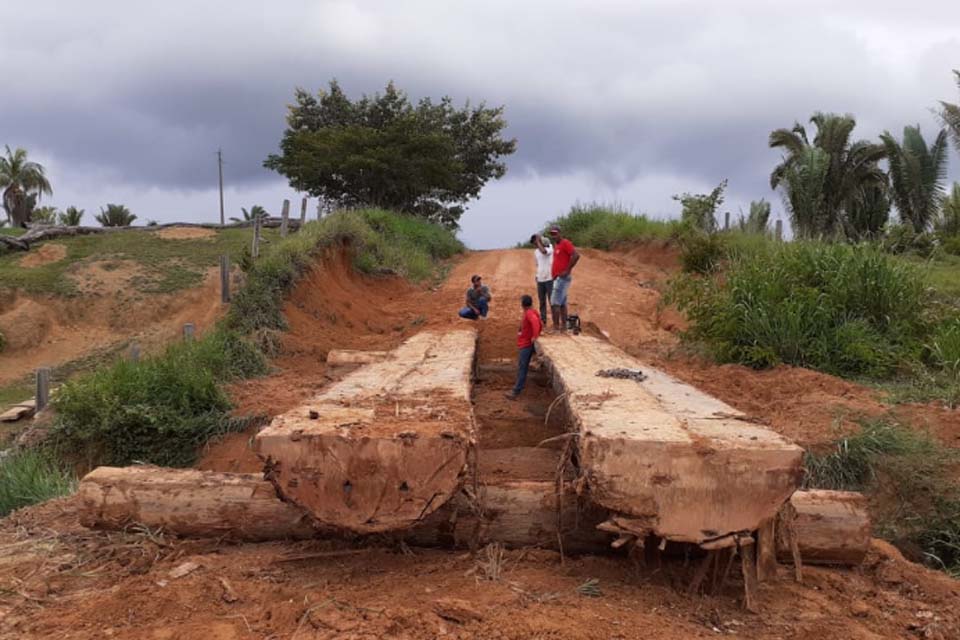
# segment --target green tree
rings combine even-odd
[[[31,214],[36,203],[43,194],[52,195],[52,189],[42,165],[28,160],[26,150],[19,148],[12,150],[6,145],[6,156],[0,156],[0,189],[3,189],[2,204],[12,226],[25,227],[31,220]]]
[[[960,153],[960,104],[955,104],[941,101],[942,108],[940,115],[942,121],[945,127],[950,131],[953,138],[956,148]],[[959,89],[960,87],[960,71],[954,70],[955,79]]]
[[[783,160],[774,169],[770,177],[771,189],[781,189],[796,234],[801,237],[834,236],[843,231],[847,215],[870,186],[884,183],[887,178],[877,163],[885,156],[884,146],[863,140],[851,142],[852,133],[856,123],[852,115],[818,113],[809,120],[817,129],[811,144],[805,127],[796,122],[792,129],[777,129],[769,135],[769,147],[784,150]]]
[[[248,210],[245,208],[241,208],[243,218],[231,217],[230,220],[239,223],[252,221],[259,217],[260,219],[267,217],[268,215],[265,209],[259,205],[254,205]]]
[[[960,183],[955,182],[952,187],[950,194],[943,199],[940,214],[935,226],[938,232],[945,236],[960,236]]]
[[[941,130],[929,148],[921,134],[919,126],[906,126],[904,130],[902,143],[898,142],[888,131],[880,135],[888,157],[892,199],[904,224],[911,224],[917,233],[927,230],[936,218],[942,198],[947,166],[947,130]]]
[[[59,215],[59,224],[66,226],[80,226],[82,218],[85,212],[86,211],[70,205],[64,212]]]
[[[708,233],[714,233],[718,227],[716,212],[724,200],[724,191],[727,185],[727,180],[725,179],[708,194],[695,194],[685,193],[671,197],[681,203],[681,223]]]
[[[44,206],[33,209],[31,213],[31,222],[35,223],[51,225],[56,224],[59,213],[58,208],[51,206]]]
[[[878,238],[882,236],[884,228],[888,221],[891,205],[889,195],[889,187],[886,182],[882,184],[870,184],[862,188],[860,195],[852,200],[848,208],[845,223],[845,233],[848,238],[858,241]]]
[[[119,227],[130,226],[136,218],[126,206],[118,204],[107,204],[105,209],[101,206],[101,213],[96,215],[95,218],[103,227]]]
[[[263,165],[286,177],[292,187],[341,207],[373,206],[413,214],[455,229],[468,201],[477,197],[486,182],[503,176],[507,169],[501,158],[514,152],[517,141],[501,137],[506,124],[502,107],[455,107],[448,96],[435,103],[427,97],[414,104],[390,82],[383,93],[350,101],[336,81],[330,81],[329,89],[314,96],[298,88],[287,118],[287,127],[280,144],[281,154],[270,155]]]
[[[738,223],[739,230],[746,233],[759,234],[766,234],[771,211],[771,204],[764,199],[757,201],[751,201],[748,216],[744,217],[741,213]]]

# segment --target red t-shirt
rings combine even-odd
[[[523,348],[530,347],[539,336],[542,330],[541,320],[538,312],[531,308],[525,310],[520,330],[518,333],[518,348]]]
[[[555,245],[552,266],[552,277],[555,278],[568,269],[572,256],[575,251],[574,245],[567,239],[565,238]]]

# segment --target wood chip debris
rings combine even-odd
[[[193,562],[184,562],[169,572],[169,577],[173,579],[179,579],[191,573],[200,568],[200,564]]]

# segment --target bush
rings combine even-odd
[[[934,234],[927,232],[917,233],[911,225],[904,225],[900,224],[889,228],[882,242],[884,250],[891,253],[900,255],[905,254],[911,254],[926,258],[932,256],[938,247],[938,240]]]
[[[941,323],[935,330],[931,341],[928,347],[933,366],[939,370],[955,378],[960,380],[960,318],[952,317]]]
[[[240,426],[228,417],[229,400],[217,384],[224,381],[264,373],[266,366],[262,356],[252,344],[229,330],[218,328],[200,340],[172,345],[163,354],[136,362],[123,360],[63,384],[54,401],[58,416],[53,435],[65,455],[87,465],[124,465],[140,462],[171,466],[186,466],[194,461],[198,447],[211,437]]]
[[[0,517],[5,516],[12,511],[19,508],[71,493],[75,484],[74,478],[46,452],[34,449],[17,451],[0,460]]]
[[[901,361],[918,358],[933,324],[926,311],[931,296],[920,270],[866,245],[831,245],[812,243],[766,244],[734,252],[721,279],[682,276],[673,283],[667,301],[676,303],[692,322],[687,337],[703,340],[716,358],[762,368],[782,362],[847,375],[890,376]]]
[[[680,260],[683,271],[689,273],[708,274],[717,270],[727,255],[727,246],[722,235],[705,233],[695,228],[688,228],[677,235],[677,240],[681,248]]]
[[[863,423],[859,433],[840,439],[831,451],[824,453],[807,453],[805,485],[809,488],[864,491],[868,495],[877,533],[897,543],[906,543],[919,548],[928,564],[956,573],[960,568],[960,488],[951,471],[957,457],[954,451],[946,448],[930,436],[895,422],[878,420]]]
[[[568,238],[577,246],[590,247],[608,250],[620,243],[631,241],[670,238],[678,227],[677,222],[653,220],[643,215],[635,215],[619,205],[608,205],[593,203],[585,205],[577,204],[572,207],[569,213],[551,221],[548,226],[557,225],[563,230],[564,236]]]

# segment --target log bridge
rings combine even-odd
[[[731,407],[636,360],[609,343],[593,337],[544,336],[537,347],[571,429],[564,437],[570,442],[576,477],[558,483],[558,452],[541,448],[478,450],[470,393],[477,338],[474,329],[416,334],[391,352],[338,354],[343,366],[357,368],[304,404],[275,418],[256,438],[256,447],[265,464],[265,474],[231,474],[147,467],[95,469],[82,480],[79,491],[81,522],[88,527],[118,528],[136,522],[182,535],[227,537],[242,540],[302,539],[335,533],[370,534],[393,532],[414,544],[462,547],[494,542],[514,547],[535,546],[574,552],[598,552],[612,547],[660,552],[668,542],[694,544],[705,551],[690,590],[698,590],[707,573],[741,555],[749,608],[753,606],[751,583],[773,574],[777,557],[792,559],[800,577],[800,562],[849,565],[861,563],[870,543],[870,526],[862,496],[838,492],[798,492],[803,450]]]

